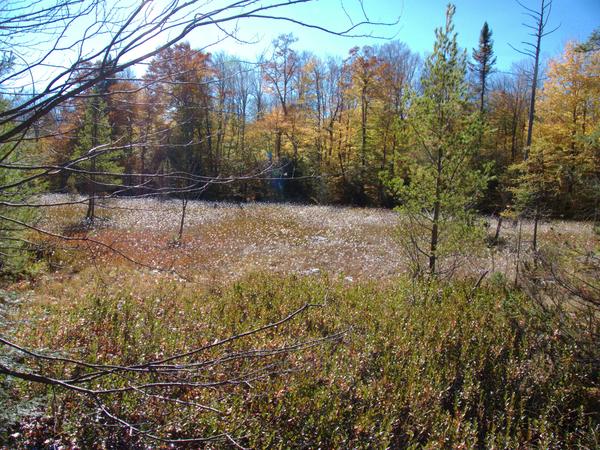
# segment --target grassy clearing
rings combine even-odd
[[[283,274],[315,273],[316,269],[329,274],[349,276],[356,280],[389,279],[408,271],[408,263],[396,233],[400,217],[390,210],[258,203],[241,205],[201,202],[189,202],[182,247],[174,248],[170,245],[177,234],[181,205],[179,201],[137,200],[120,199],[107,202],[101,214],[108,220],[87,235],[111,245],[140,262],[158,268],[174,271],[185,279],[201,283],[239,279],[246,274],[261,271]],[[501,234],[501,244],[493,248],[465,249],[464,254],[456,256],[461,260],[459,276],[476,277],[483,271],[510,279],[514,277],[519,227],[506,221]],[[554,221],[541,224],[539,234],[542,245],[559,249],[574,245],[588,249],[597,248],[598,242],[591,223]],[[129,264],[105,249],[89,244],[81,244],[77,247],[85,251],[75,258],[64,254],[56,261],[72,269],[84,267],[90,264]],[[85,207],[66,206],[51,209],[42,225],[56,232],[67,230],[84,217]],[[522,252],[528,248],[532,239],[533,224],[525,222],[522,227]],[[495,231],[496,220],[483,218],[481,227],[488,225],[490,235]]]
[[[237,359],[218,367],[208,367],[202,381],[223,380],[258,369],[273,374],[251,382],[203,388],[182,388],[168,393],[183,401],[200,403],[221,412],[203,411],[188,405],[166,403],[159,398],[131,393],[111,395],[108,406],[127,420],[171,438],[230,432],[241,445],[255,448],[597,448],[600,444],[600,391],[593,365],[580,361],[576,344],[562,338],[553,311],[543,311],[509,283],[510,275],[498,269],[475,291],[476,274],[493,262],[485,256],[472,261],[455,282],[432,285],[413,282],[402,275],[403,264],[393,233],[399,217],[389,211],[280,205],[220,206],[201,202],[190,206],[190,221],[181,247],[168,246],[178,222],[161,210],[151,215],[157,203],[118,201],[124,209],[109,209],[109,226],[92,230],[91,235],[136,257],[186,275],[137,267],[111,253],[83,244],[67,250],[56,247],[52,260],[64,262],[65,268],[18,287],[29,294],[10,319],[16,341],[37,349],[57,349],[88,362],[122,365],[172,354],[281,319],[306,303],[319,304],[283,326],[207,353],[206,360],[230,353],[289,346],[347,331],[343,339],[259,359]],[[86,448],[141,448],[162,446],[121,428],[97,413],[96,405],[71,393],[18,383],[10,389],[22,399],[42,399],[46,407],[37,417],[23,422],[17,438],[3,437],[8,447],[48,447],[53,444]],[[585,224],[545,224],[542,237],[555,243],[597,243]],[[58,212],[47,225],[62,231],[77,215],[70,207]],[[510,262],[515,230],[508,229],[504,244],[492,257]],[[131,380],[116,375],[99,381],[99,387],[126,386]],[[72,367],[53,365],[55,377],[74,377]],[[225,448],[231,445],[221,439],[208,447]]]

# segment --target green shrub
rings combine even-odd
[[[574,359],[574,349],[557,337],[548,319],[523,296],[495,282],[472,293],[472,283],[418,284],[402,280],[384,287],[375,283],[352,284],[320,278],[277,277],[259,273],[231,286],[203,292],[176,281],[147,282],[147,278],[123,275],[123,284],[117,288],[83,273],[77,284],[50,294],[73,301],[60,300],[21,313],[44,318],[20,334],[30,337],[30,345],[66,349],[87,361],[127,364],[189,348],[279,319],[305,303],[323,303],[282,327],[234,344],[230,350],[261,348],[326,336],[341,330],[349,330],[342,343],[325,344],[276,360],[294,371],[258,381],[250,388],[234,388],[196,393],[200,401],[228,412],[222,416],[127,395],[115,397],[111,404],[124,418],[152,425],[166,436],[205,435],[230,430],[243,445],[253,448],[457,448],[537,448],[595,447],[598,437],[598,416],[587,406],[593,384],[592,369]],[[102,425],[105,420],[90,421],[91,406],[63,392],[54,421],[62,440],[89,447],[112,444],[142,445],[124,431]],[[125,383],[116,377],[102,381],[113,386]],[[247,366],[241,362],[227,370],[244,370]],[[84,294],[73,298],[73,290]]]

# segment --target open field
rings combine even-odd
[[[108,200],[99,211],[106,220],[87,236],[109,244],[139,262],[158,269],[173,270],[182,277],[190,281],[235,280],[251,272],[262,271],[281,274],[315,274],[321,272],[354,280],[390,279],[407,272],[407,262],[398,235],[399,216],[395,212],[382,209],[259,203],[239,204],[192,202],[187,207],[182,245],[175,247],[171,245],[176,237],[181,217],[181,201],[135,200]],[[505,220],[501,234],[502,244],[491,249],[483,247],[460,257],[460,272],[465,276],[479,276],[481,272],[500,273],[510,279],[514,276],[519,227]],[[584,248],[593,248],[597,240],[591,223],[560,221],[542,222],[539,233],[541,244],[557,248],[574,245]],[[61,234],[85,215],[85,205],[54,207],[39,226]],[[97,250],[96,262],[127,263],[104,249],[86,245]],[[522,227],[522,252],[530,246],[533,224],[525,221]],[[496,227],[496,219],[482,218],[482,227],[487,226],[487,233],[492,236]],[[66,197],[46,196],[46,202],[62,202]]]
[[[448,3],[444,11],[429,1],[399,9],[397,2],[304,0],[38,1],[8,0],[0,14],[0,450],[239,450],[600,449],[600,30],[590,1],[555,2],[492,2],[484,8]],[[435,42],[428,52],[422,45],[427,28]],[[516,28],[514,18],[525,13],[525,22]],[[517,44],[495,48],[497,39]]]
[[[268,204],[234,205],[190,202],[182,245],[172,245],[179,225],[180,202],[122,199],[105,204],[98,227],[84,231],[76,226],[85,212],[84,206],[55,206],[38,225],[52,232],[94,241],[44,240],[55,250],[44,256],[50,266],[31,280],[14,284],[20,300],[5,318],[5,327],[17,343],[49,355],[67,356],[95,367],[126,367],[187,352],[195,353],[179,358],[172,374],[129,372],[101,376],[81,385],[105,393],[100,397],[20,382],[6,383],[2,392],[7,417],[25,400],[32,412],[0,431],[0,438],[10,448],[168,448],[170,444],[143,433],[173,440],[176,448],[597,448],[600,441],[598,376],[593,363],[580,359],[578,343],[560,338],[566,317],[540,308],[510,281],[517,229],[507,227],[502,245],[491,249],[483,244],[481,255],[467,262],[461,276],[451,282],[423,283],[408,279],[396,230],[400,216],[387,210]],[[554,222],[542,225],[541,241],[554,246],[578,244],[593,247],[598,243],[589,224]],[[46,360],[34,364],[57,379],[77,380],[92,370],[70,362]],[[226,338],[279,321],[308,304],[314,305],[276,327],[232,341]],[[144,265],[135,264],[95,242],[102,242]],[[493,271],[476,290],[473,282],[486,270]],[[177,440],[216,436],[207,442]],[[531,224],[526,224],[523,241],[527,240]]]

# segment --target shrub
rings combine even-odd
[[[111,406],[130,421],[155,424],[156,431],[171,437],[206,435],[229,430],[243,445],[255,448],[319,448],[494,447],[594,447],[598,434],[598,418],[589,401],[593,386],[592,369],[575,358],[575,347],[558,338],[545,313],[541,313],[526,297],[497,283],[472,291],[472,283],[422,284],[402,280],[386,285],[371,283],[352,284],[320,278],[256,274],[230,286],[218,286],[200,293],[194,285],[132,273],[111,274],[115,282],[105,285],[101,275],[83,271],[77,281],[46,290],[55,301],[35,302],[20,312],[33,320],[20,330],[20,338],[35,347],[62,348],[87,361],[122,364],[171,353],[276,320],[305,303],[324,303],[285,326],[234,345],[231,349],[239,351],[323,337],[341,330],[348,330],[343,343],[322,345],[287,355],[276,362],[287,372],[257,381],[249,388],[235,387],[196,394],[197,400],[226,412],[222,415],[199,411],[184,405],[175,406],[133,395],[116,396]],[[105,426],[106,419],[94,412],[94,405],[76,400],[72,393],[59,393],[50,415],[58,442],[74,442],[87,447],[106,445],[143,445],[125,430]],[[245,362],[229,368],[243,371]],[[105,383],[123,383],[117,379],[107,379]]]

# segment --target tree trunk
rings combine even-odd
[[[430,276],[434,276],[436,272],[438,242],[439,236],[439,220],[441,209],[441,186],[442,164],[442,150],[439,148],[437,158],[437,170],[436,185],[434,205],[433,220],[430,245],[429,268]]]
[[[526,144],[526,150],[525,159],[527,159],[530,145],[531,147],[535,112],[535,105],[537,85],[539,69],[539,61],[541,46],[541,40],[544,34],[544,30],[547,19],[545,16],[545,3],[543,0],[540,12],[539,19],[537,23],[537,30],[535,35],[536,39],[534,59],[534,68],[530,101],[529,115],[528,119],[529,119]]]
[[[367,109],[368,107],[366,95],[366,88],[363,88],[361,98],[361,166],[364,171],[366,164],[366,158],[367,136]]]
[[[525,159],[527,159],[530,145],[531,146],[532,141],[532,136],[534,120],[535,112],[535,101],[536,97],[537,83],[539,67],[539,61],[540,45],[541,35],[538,35],[535,58],[531,97],[530,98],[530,104],[528,122],[528,127],[526,145],[526,150]]]
[[[533,240],[532,244],[534,252],[535,251],[537,251],[538,241],[538,228],[539,220],[540,216],[538,207],[536,207],[534,215],[534,223]]]
[[[90,191],[88,199],[88,208],[86,214],[86,219],[89,223],[93,223],[95,218],[95,204],[96,186],[95,182],[96,162],[96,155],[92,155],[91,159],[90,182]],[[94,151],[98,144],[98,114],[97,107],[94,107],[92,134],[92,148]]]
[[[188,198],[183,198],[182,201],[182,211],[180,220],[180,224],[178,233],[177,242],[178,245],[181,245],[184,228],[186,213],[187,206],[188,202]]]
[[[494,237],[494,243],[497,243],[499,239],[502,225],[503,219],[503,217],[502,216],[498,216],[498,220],[496,229]]]
[[[514,283],[515,289],[518,285],[519,269],[521,248],[522,232],[522,222],[520,219],[519,221],[518,237],[517,242],[517,250],[515,268],[515,276]]]
[[[484,64],[481,75],[481,83],[480,104],[480,114],[484,114],[484,105],[485,97],[486,83],[487,73],[488,69]]]
[[[275,141],[275,152],[276,158],[278,162],[281,160],[281,155],[282,135],[282,131],[278,129],[276,132]]]

